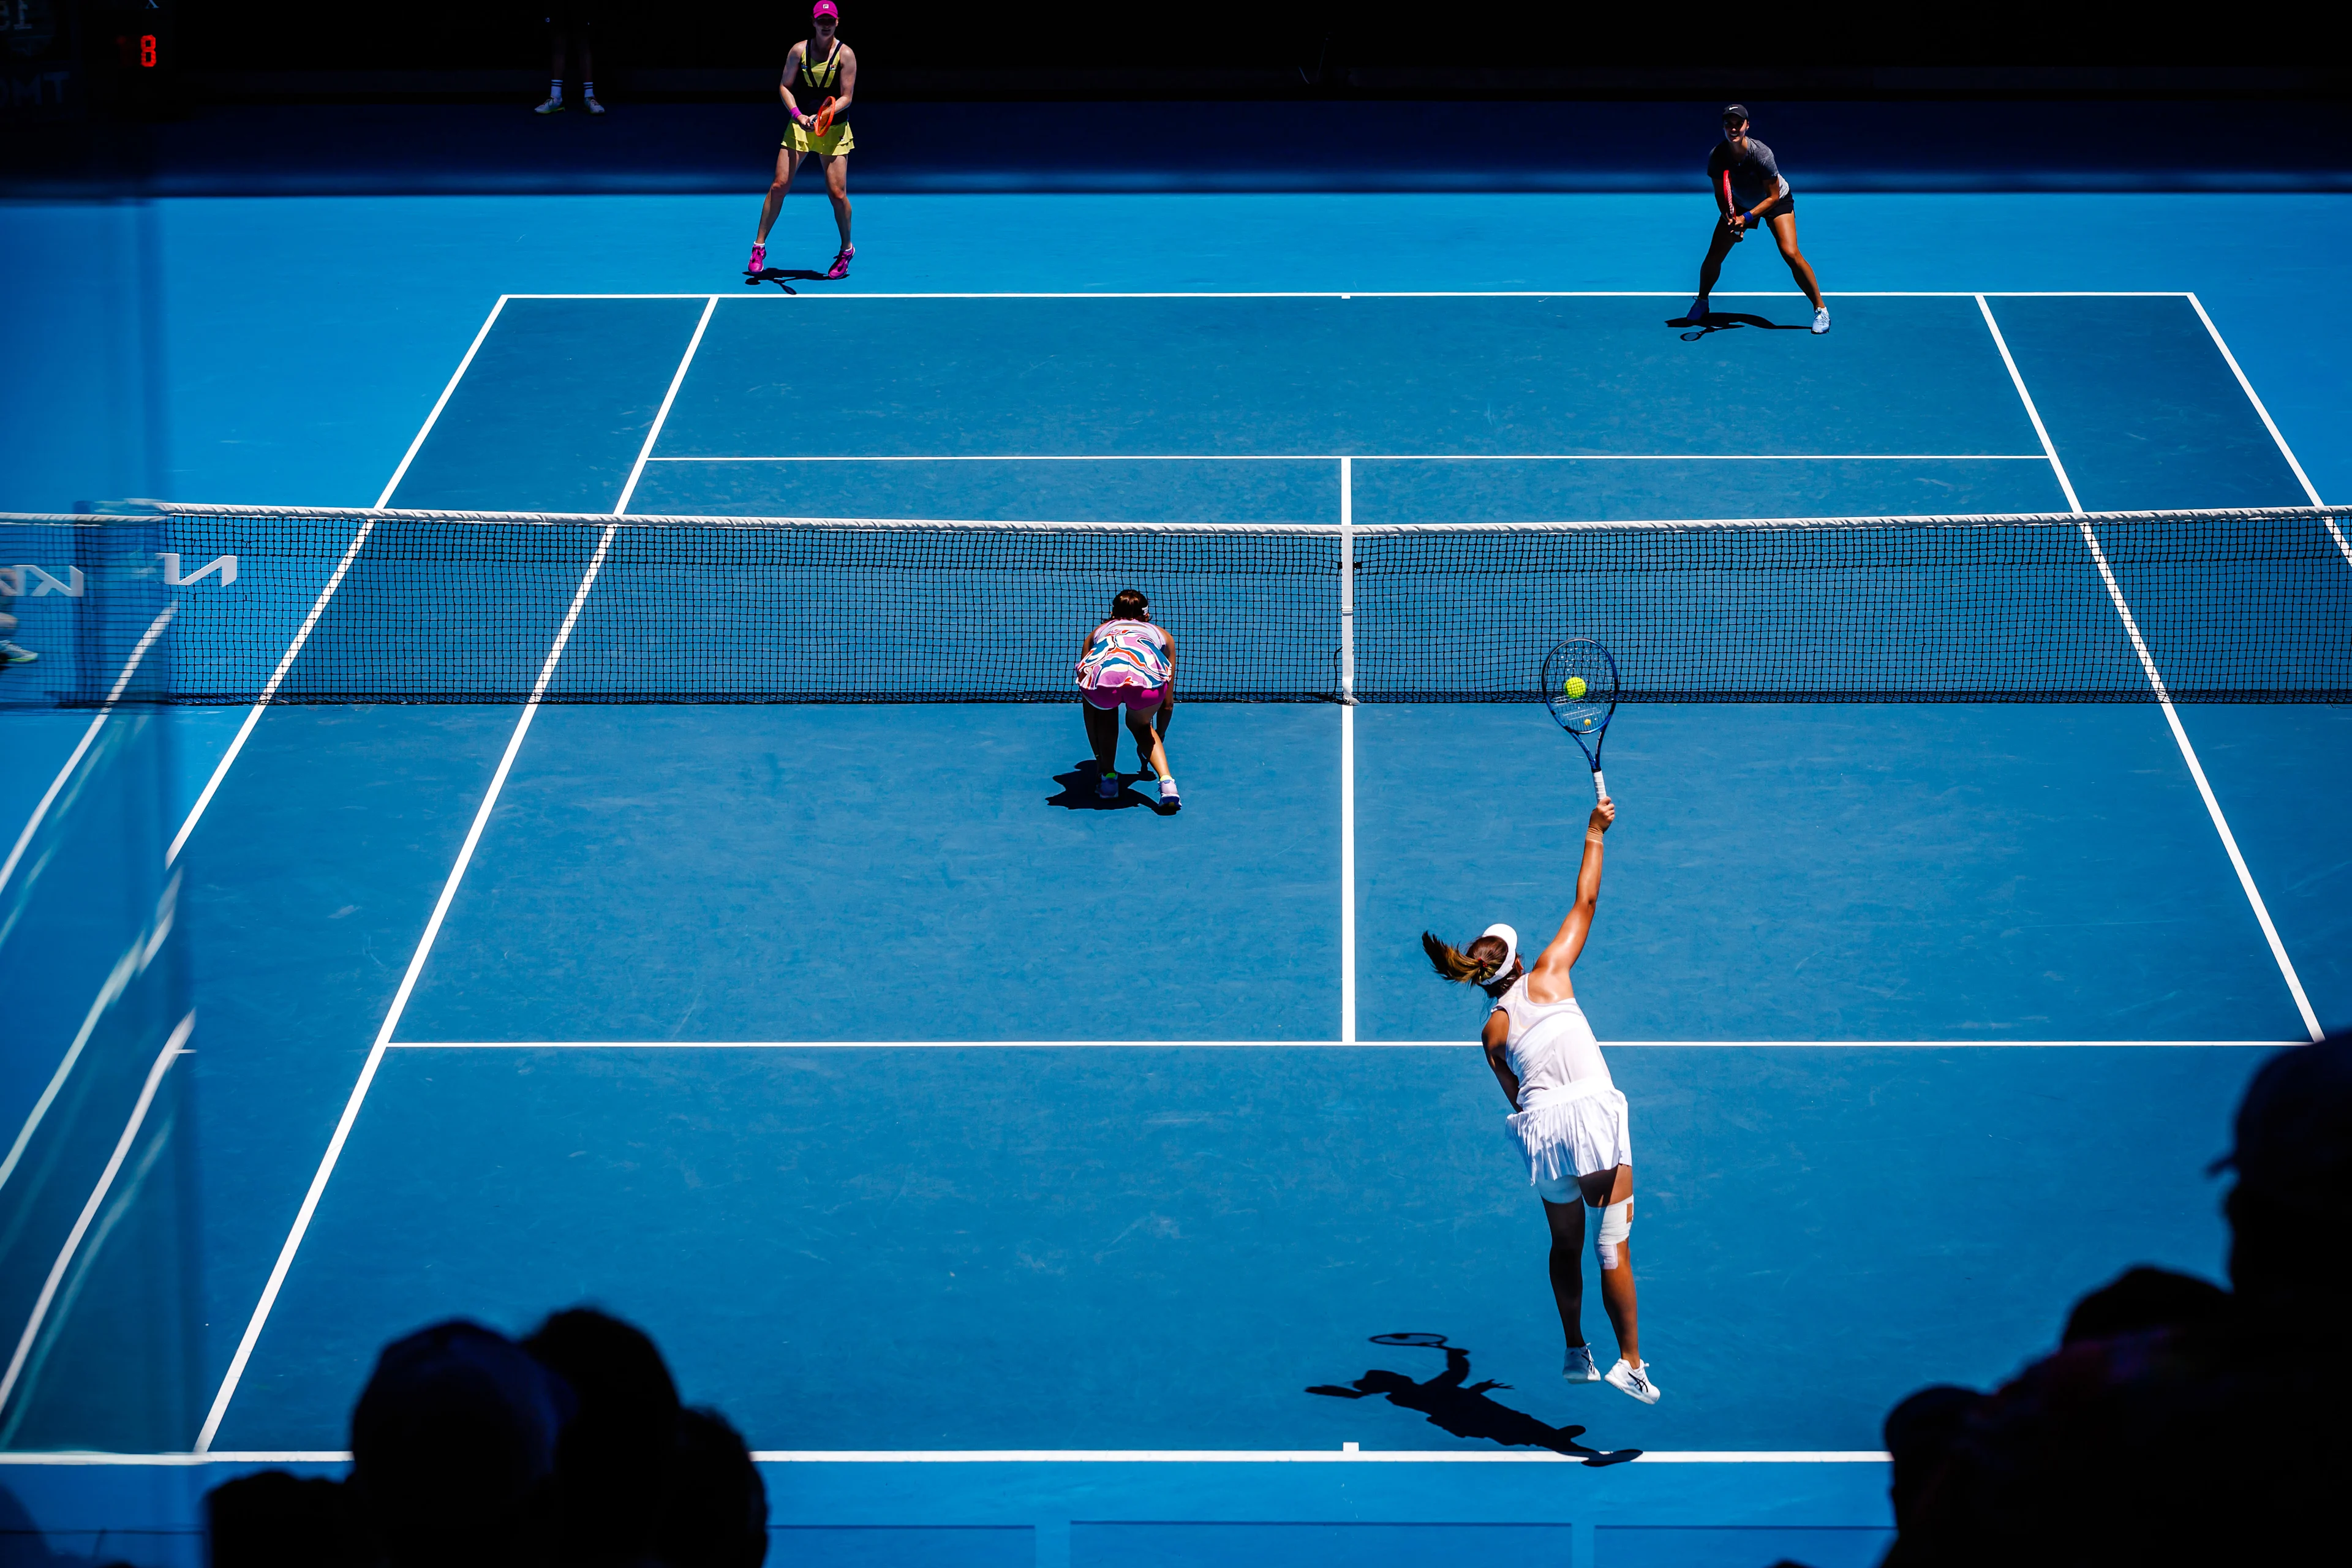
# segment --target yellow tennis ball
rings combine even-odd
[[[1580,677],[1570,675],[1562,684],[1562,694],[1570,699],[1578,699],[1585,695],[1588,689],[1586,681]]]

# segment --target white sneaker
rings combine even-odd
[[[25,648],[10,640],[0,640],[0,663],[12,665],[34,662],[39,657],[34,651]]]
[[[1589,1346],[1579,1346],[1568,1349],[1561,1374],[1564,1380],[1573,1383],[1589,1383],[1601,1381],[1601,1375]]]
[[[1120,780],[1117,775],[1106,773],[1098,778],[1097,793],[1099,800],[1111,800],[1118,798],[1121,791]]]
[[[1686,324],[1703,325],[1708,313],[1707,303],[1707,296],[1700,295],[1696,298],[1686,312],[1685,320]]]
[[[1831,328],[1831,315],[1825,305],[1815,310],[1811,331],[1816,335],[1825,334]]]
[[[606,112],[605,109],[597,100],[593,93],[586,93],[583,99],[583,106],[592,116],[601,116]]]
[[[558,96],[551,98],[535,108],[533,113],[542,115],[562,112],[565,109],[564,101]]]
[[[1160,805],[1173,807],[1181,804],[1177,784],[1171,776],[1160,779],[1159,783],[1159,798]]]
[[[1661,1391],[1648,1377],[1648,1363],[1639,1367],[1631,1366],[1621,1356],[1604,1375],[1604,1381],[1645,1405],[1654,1405],[1659,1399]]]

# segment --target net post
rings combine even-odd
[[[1344,704],[1354,705],[1354,656],[1353,635],[1354,596],[1353,573],[1352,457],[1339,458],[1339,700]]]

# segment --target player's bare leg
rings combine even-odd
[[[1781,255],[1796,281],[1816,310],[1823,309],[1823,301],[1813,270],[1799,247],[1793,213],[1782,213],[1772,216],[1768,221]]]
[[[819,155],[825,177],[827,192],[833,207],[843,251],[852,247],[852,208],[847,193],[847,153]]]
[[[803,154],[787,146],[780,149],[772,183],[765,199],[754,245],[763,248],[769,233],[790,190]]]

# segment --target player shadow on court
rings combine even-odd
[[[1046,803],[1071,810],[1116,810],[1143,807],[1161,816],[1174,816],[1178,808],[1165,806],[1130,785],[1136,781],[1150,779],[1151,774],[1116,774],[1123,785],[1116,797],[1107,800],[1097,797],[1098,763],[1090,756],[1075,764],[1070,771],[1054,775],[1055,782],[1063,786],[1060,793],[1048,798]]]
[[[1305,1393],[1354,1400],[1381,1394],[1399,1407],[1423,1413],[1430,1423],[1459,1437],[1488,1441],[1505,1447],[1533,1447],[1580,1459],[1589,1468],[1625,1463],[1638,1457],[1641,1449],[1599,1450],[1576,1441],[1587,1429],[1581,1426],[1552,1426],[1488,1397],[1488,1391],[1511,1386],[1489,1379],[1468,1384],[1470,1359],[1466,1349],[1445,1345],[1445,1369],[1432,1378],[1418,1382],[1402,1373],[1373,1368],[1348,1385],[1311,1385]]]
[[[1671,327],[1697,329],[1679,334],[1684,342],[1696,342],[1712,333],[1743,327],[1776,331],[1810,331],[1810,323],[1780,323],[1749,312],[1708,311],[1703,319],[1683,318],[1670,319],[1664,323]]]
[[[827,275],[824,271],[803,268],[767,268],[755,274],[746,274],[742,279],[747,287],[756,288],[762,282],[774,282],[784,293],[796,295],[797,291],[785,279],[801,281],[816,280],[826,280]]]

